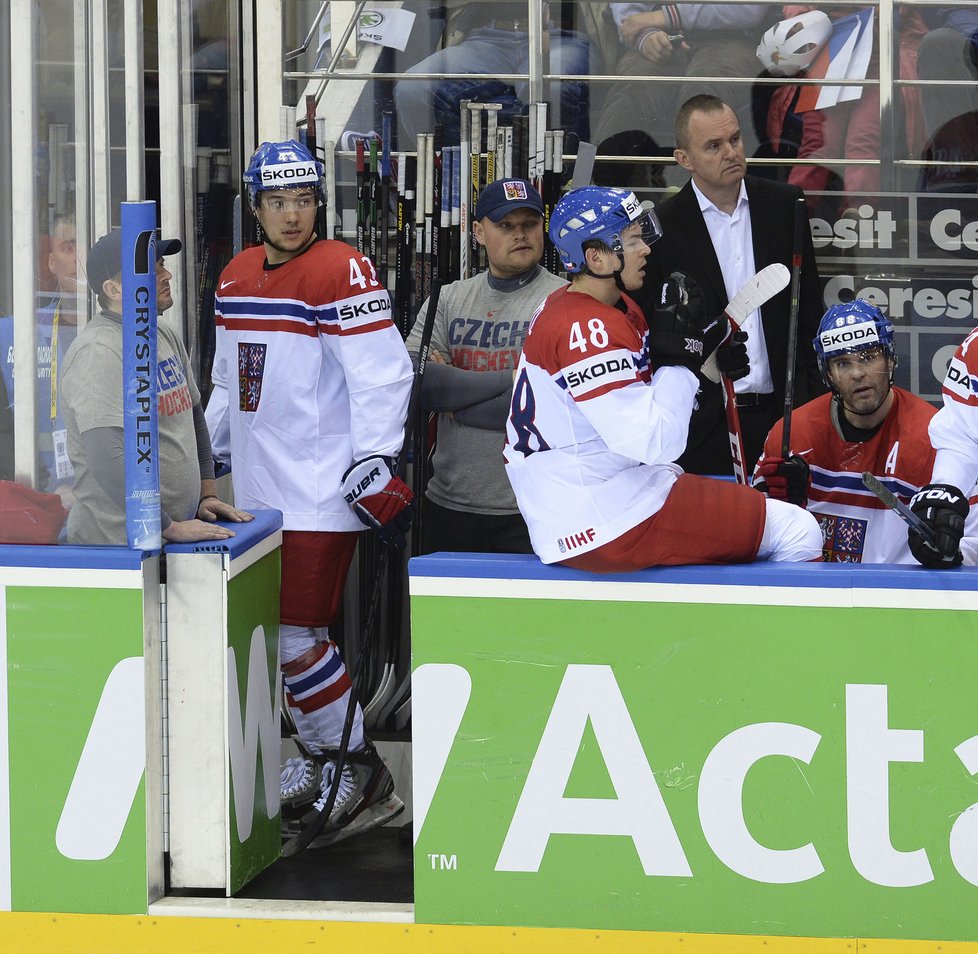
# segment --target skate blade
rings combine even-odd
[[[382,801],[372,804],[362,811],[347,826],[322,833],[309,844],[308,848],[324,848],[387,823],[401,814],[404,809],[404,803],[395,792]]]

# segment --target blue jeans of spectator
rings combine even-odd
[[[446,143],[458,143],[460,132],[460,104],[462,100],[502,103],[499,124],[509,124],[513,116],[521,111],[526,100],[528,84],[524,82],[512,85],[500,80],[473,80],[455,79],[417,80],[403,79],[395,85],[395,101],[401,128],[410,139],[401,146],[408,149],[418,133],[433,131],[435,124],[443,125]],[[405,72],[409,73],[463,73],[510,74],[527,73],[529,68],[528,34],[483,27],[471,31],[461,43],[437,51]],[[549,98],[548,128],[562,128],[586,140],[589,130],[587,83],[551,81],[552,94]],[[589,73],[589,45],[584,34],[570,31],[550,30],[549,35],[549,73],[585,75]]]

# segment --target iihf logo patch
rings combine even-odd
[[[527,197],[527,190],[524,182],[517,180],[512,181],[505,181],[503,186],[505,197],[507,201],[520,200],[525,200]]]
[[[866,540],[867,521],[856,518],[830,515],[816,514],[823,536],[823,562],[854,563],[861,563]]]
[[[247,343],[239,342],[238,351],[239,409],[246,412],[256,412],[260,402],[263,374],[267,348],[267,344]]]

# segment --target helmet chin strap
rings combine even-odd
[[[598,274],[593,272],[585,265],[582,271],[591,277],[599,279],[613,280],[616,286],[622,293],[628,290],[624,285],[620,277],[624,267],[624,263],[623,256],[619,253],[615,253],[620,265],[619,269],[609,274]]]

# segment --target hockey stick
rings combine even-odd
[[[450,217],[449,244],[450,250],[449,273],[451,278],[463,278],[460,256],[463,247],[460,240],[461,226],[461,205],[462,191],[461,187],[462,171],[461,147],[454,146],[452,150],[451,213]]]
[[[399,152],[395,156],[396,168],[396,216],[394,276],[394,299],[398,328],[403,339],[409,334],[407,304],[409,300],[409,288],[408,267],[410,259],[410,244],[405,249],[405,244],[410,242],[410,226],[407,218],[408,214],[406,185],[407,167],[407,155]]]
[[[892,510],[916,533],[929,545],[937,549],[936,536],[930,527],[916,514],[890,491],[870,472],[862,472],[862,479],[864,486],[878,497],[886,506]]]
[[[368,211],[367,218],[368,224],[367,239],[368,257],[372,263],[376,263],[378,259],[379,241],[379,178],[378,167],[379,163],[378,144],[376,137],[371,137],[369,144],[368,161]],[[387,277],[381,273],[381,281],[385,288],[387,284]]]
[[[459,202],[459,228],[460,240],[458,253],[459,259],[459,277],[463,279],[469,277],[469,245],[470,215],[474,211],[470,205],[471,195],[469,152],[470,123],[469,100],[462,100],[460,104],[460,142],[458,156]]]
[[[282,857],[290,857],[307,848],[323,831],[333,810],[343,769],[347,756],[359,691],[370,653],[374,622],[378,612],[384,577],[391,548],[385,545],[381,550],[373,583],[372,594],[364,627],[361,648],[351,680],[351,690],[339,746],[334,761],[334,771],[331,785],[322,809],[310,811],[303,819],[303,827],[282,846]],[[437,280],[432,283],[432,290],[418,354],[418,366],[412,386],[402,443],[396,466],[397,475],[403,479],[406,469],[407,453],[412,444],[414,424],[420,409],[421,386],[430,348],[430,342],[442,284]]]
[[[803,247],[803,231],[806,220],[805,198],[799,197],[795,204],[791,275],[791,282],[785,392],[784,403],[782,443],[782,458],[787,459],[790,454],[790,434],[791,418],[794,396],[794,383],[800,301],[800,282]]]
[[[469,276],[479,273],[479,244],[471,227],[480,194],[480,155],[482,138],[481,111],[481,104],[475,103],[469,103],[468,107],[470,114],[470,133],[468,162],[470,170],[469,183],[470,187],[469,224],[470,230],[469,234],[463,236],[463,241],[467,242],[469,247]]]
[[[441,153],[440,200],[440,216],[437,232],[439,236],[438,245],[438,257],[436,273],[438,278],[443,281],[449,280],[450,254],[451,199],[453,168],[453,151],[451,147],[444,146]]]
[[[416,183],[415,196],[414,221],[415,258],[414,267],[414,299],[416,305],[424,300],[424,197],[426,190],[426,179],[427,171],[426,152],[428,139],[425,133],[419,133],[417,137]]]
[[[364,139],[357,138],[355,145],[356,165],[356,248],[362,255],[365,251],[366,203],[366,180],[364,149]]]
[[[780,263],[772,263],[761,270],[748,280],[730,301],[723,312],[731,325],[726,340],[737,331],[750,314],[777,294],[788,285],[790,277],[787,267]],[[705,376],[715,383],[721,383],[728,430],[734,475],[738,483],[747,485],[747,476],[745,471],[742,433],[733,382],[718,370],[715,352],[702,368]]]
[[[430,296],[432,278],[436,270],[435,254],[436,255],[434,226],[435,192],[436,187],[435,170],[435,137],[433,133],[425,134],[426,145],[425,150],[426,171],[425,176],[424,215],[423,221],[424,229],[424,258],[422,300]]]
[[[391,173],[391,143],[393,123],[393,114],[387,110],[382,116],[382,138],[380,164],[380,247],[378,269],[383,286],[388,288],[389,280],[389,216]]]

